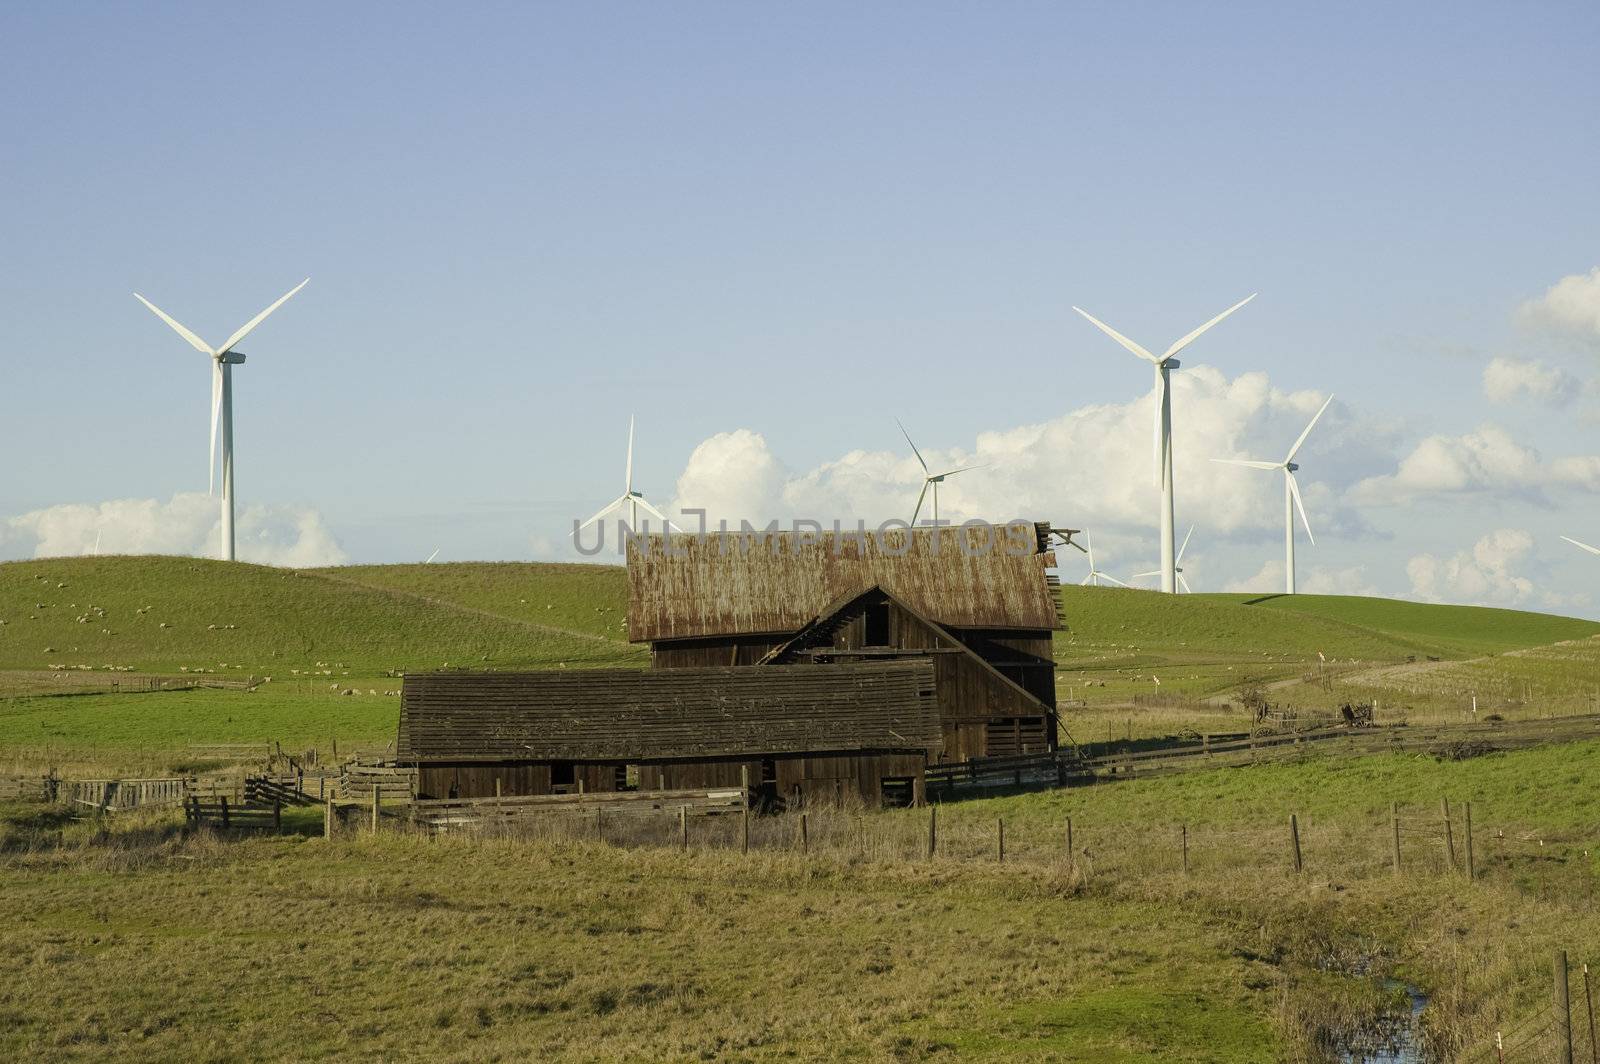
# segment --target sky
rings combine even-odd
[[[1195,590],[1277,590],[1282,582],[1283,501],[1278,475],[1215,465],[1210,457],[1280,458],[1328,394],[1336,398],[1297,459],[1316,545],[1299,540],[1300,589],[1503,605],[1600,617],[1600,561],[1558,538],[1600,543],[1600,91],[1600,7],[1590,4],[1006,4],[8,5],[0,9],[0,332],[0,557],[215,550],[216,500],[206,499],[210,385],[206,361],[134,299],[135,290],[215,344],[307,275],[311,283],[247,338],[234,380],[241,557],[276,564],[579,557],[571,526],[622,492],[628,419],[638,417],[634,485],[660,508],[702,507],[735,521],[910,518],[922,475],[894,420],[902,419],[931,466],[982,465],[944,485],[941,518],[1038,519],[1093,532],[1099,568],[1125,578],[1157,562],[1150,370],[1073,312],[1077,305],[1155,350],[1254,291],[1258,298],[1184,351],[1174,390],[1178,531],[1196,526],[1183,566]],[[1087,571],[1079,556],[1062,558],[1063,580]]]

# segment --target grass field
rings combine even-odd
[[[465,1059],[835,1060],[1309,1061],[1396,1005],[1391,976],[1428,992],[1427,1038],[1447,1051],[1533,1014],[1547,997],[1550,948],[1600,961],[1596,900],[1600,743],[1453,760],[1398,756],[1267,765],[948,805],[940,812],[941,857],[926,863],[924,812],[813,814],[810,855],[794,854],[791,820],[759,820],[754,855],[740,858],[729,823],[699,826],[692,853],[674,852],[668,824],[610,846],[555,825],[526,837],[423,839],[397,833],[327,842],[302,835],[240,842],[181,836],[173,819],[135,813],[102,825],[47,806],[0,806],[0,941],[21,977],[0,983],[0,1056],[54,1059]],[[503,564],[351,567],[302,573],[174,558],[86,558],[0,564],[0,772],[149,775],[193,769],[196,744],[383,745],[394,738],[400,672],[436,668],[643,667],[645,651],[625,642],[625,585],[616,567]],[[1067,587],[1068,628],[1056,638],[1065,724],[1081,739],[1242,728],[1241,688],[1311,711],[1377,698],[1386,717],[1459,719],[1470,708],[1512,716],[1594,710],[1600,671],[1600,624],[1521,613],[1325,597],[1182,596]],[[1481,883],[1448,875],[1435,826],[1439,797],[1475,803]],[[128,683],[156,677],[254,682],[251,689],[132,692]],[[1388,803],[1406,809],[1406,873],[1389,872]],[[1287,873],[1286,816],[1299,815],[1307,873]],[[995,862],[996,820],[1006,821],[1007,862]],[[1069,816],[1077,852],[1062,853]]]
[[[1482,1046],[1547,1001],[1549,950],[1564,946],[1580,961],[1600,959],[1592,842],[1600,812],[1588,788],[1600,767],[1600,742],[1441,763],[1402,757],[1255,767],[951,805],[941,811],[942,855],[931,864],[920,856],[925,812],[815,816],[811,853],[799,855],[783,820],[760,823],[755,853],[740,857],[730,828],[699,827],[689,854],[665,845],[672,825],[632,848],[556,837],[420,838],[397,834],[223,842],[177,836],[173,824],[149,816],[115,821],[108,834],[27,805],[0,808],[0,888],[9,906],[0,942],[24,975],[0,989],[0,1054],[65,1059],[502,1059],[809,1060],[1313,1061],[1352,1026],[1395,1005],[1384,979],[1403,978],[1430,995],[1423,1026],[1437,1047]],[[1407,837],[1407,873],[1389,873],[1384,829],[1390,799],[1419,815],[1445,795],[1478,802],[1480,882],[1449,874],[1428,839]],[[1282,820],[1290,809],[1303,815],[1307,872],[1288,872]],[[1070,814],[1079,832],[1075,862],[1062,855],[1061,827]],[[1177,823],[1191,825],[1191,869],[1180,870]],[[995,818],[1007,821],[1008,862],[993,860]]]

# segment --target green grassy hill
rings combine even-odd
[[[300,571],[173,557],[99,557],[0,563],[0,759],[9,747],[171,750],[191,742],[282,742],[387,741],[394,736],[398,672],[443,668],[643,667],[646,649],[625,642],[626,576],[618,566],[511,563],[356,566]],[[1268,685],[1277,700],[1313,708],[1360,696],[1408,706],[1456,706],[1476,694],[1487,708],[1587,705],[1600,664],[1600,624],[1538,614],[1359,598],[1214,595],[1164,596],[1150,592],[1068,587],[1062,591],[1068,624],[1055,641],[1067,722],[1089,739],[1114,720],[1116,732],[1159,733],[1202,727],[1218,730],[1241,725],[1215,704],[1246,685]],[[234,680],[272,678],[254,690],[129,695],[129,682],[154,674]],[[108,685],[115,677],[122,690],[69,700],[44,693]]]

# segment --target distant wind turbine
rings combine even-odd
[[[604,506],[574,531],[574,536],[580,531],[594,524],[602,518],[624,506],[629,507],[629,527],[636,532],[639,528],[638,513],[641,508],[662,521],[667,531],[677,527],[660,511],[650,504],[639,491],[634,489],[632,481],[634,433],[634,418],[630,416],[625,475],[625,490],[623,494]]]
[[[1213,462],[1272,471],[1281,470],[1285,477],[1285,544],[1286,594],[1296,594],[1296,576],[1294,515],[1297,508],[1310,542],[1316,545],[1303,504],[1295,473],[1300,468],[1293,460],[1305,442],[1313,428],[1334,398],[1331,394],[1308,424],[1281,463],[1240,459],[1212,459]]]
[[[1100,581],[1104,580],[1121,587],[1127,588],[1129,585],[1108,574],[1098,570],[1096,564],[1092,547],[1092,534],[1086,534],[1087,550],[1086,549],[1089,565],[1089,573],[1079,586],[1100,586]]]
[[[212,361],[212,388],[209,492],[215,491],[219,426],[221,431],[222,495],[221,500],[221,534],[220,557],[228,562],[235,559],[233,464],[232,366],[244,364],[247,356],[234,350],[235,346],[279,307],[308,283],[308,277],[239,329],[219,348],[210,347],[194,333],[137,293],[135,297],[200,352],[208,355]]]
[[[431,564],[443,548],[437,548],[426,560],[424,564]]]
[[[1177,564],[1174,552],[1175,534],[1170,371],[1182,365],[1173,356],[1208,330],[1255,298],[1253,294],[1174,342],[1159,359],[1148,350],[1077,307],[1072,308],[1130,352],[1154,365],[1156,396],[1154,426],[1156,479],[1162,494],[1160,519],[1162,592],[1172,593],[1177,590]]]
[[[1577,547],[1592,554],[1600,555],[1600,548],[1581,542],[1566,536],[1559,537]]]
[[[1181,560],[1196,526],[1191,525],[1174,559],[1174,573],[1177,583],[1184,593],[1193,593],[1184,576],[1184,571],[1181,565]],[[1158,570],[1133,575],[1135,580],[1162,575],[1162,571]]]
[[[900,428],[924,472],[922,489],[919,495],[911,523],[914,527],[920,514],[920,509],[931,485],[933,493],[932,504],[932,520],[936,525],[939,519],[938,510],[938,487],[946,478],[982,466],[970,466],[953,469],[937,474],[932,473],[903,424],[896,418],[896,423]]]

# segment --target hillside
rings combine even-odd
[[[199,559],[163,557],[85,557],[0,564],[0,669],[41,669],[53,666],[129,666],[145,672],[205,671],[287,677],[332,669],[330,675],[379,676],[387,672],[456,666],[537,667],[619,664],[637,656],[610,638],[508,615],[496,616],[321,574]]]

